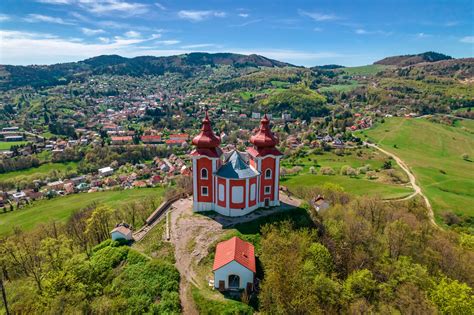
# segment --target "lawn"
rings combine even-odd
[[[144,188],[142,189],[132,189],[128,190],[87,193],[74,194],[69,196],[59,197],[49,200],[43,200],[35,202],[31,205],[21,209],[12,212],[0,213],[0,235],[5,235],[11,233],[14,227],[18,227],[28,231],[41,223],[46,223],[54,221],[65,222],[74,211],[84,208],[93,203],[104,204],[114,207],[118,207],[130,201],[138,201],[147,197],[154,196],[162,196],[165,188]]]
[[[327,183],[337,184],[343,188],[347,192],[357,195],[364,195],[379,196],[384,199],[391,199],[403,197],[409,195],[413,190],[409,187],[397,183],[393,183],[383,170],[377,173],[378,180],[369,180],[362,174],[352,178],[347,176],[339,175],[322,175],[320,172],[321,167],[329,167],[333,168],[336,174],[340,174],[340,170],[343,166],[347,165],[355,169],[369,164],[372,170],[380,170],[384,162],[388,157],[373,149],[369,148],[363,148],[361,149],[345,149],[349,154],[339,156],[331,152],[325,152],[321,155],[310,154],[296,159],[284,159],[282,163],[283,167],[290,168],[294,166],[300,166],[304,169],[296,175],[288,175],[281,178],[282,185],[288,186],[290,189],[299,186],[321,186]],[[408,181],[407,177],[396,164],[393,167],[395,171],[404,182]],[[312,166],[316,168],[316,174],[310,174],[309,171]]]
[[[43,164],[38,167],[34,167],[18,171],[11,172],[5,173],[0,174],[0,182],[7,180],[13,180],[17,182],[24,181],[30,181],[37,178],[47,174],[54,170],[61,172],[77,172],[77,162],[68,162],[66,163],[51,163]]]
[[[9,149],[13,146],[22,145],[28,143],[25,141],[13,141],[9,142],[0,142],[0,151],[3,150],[11,150]]]
[[[379,124],[374,128],[364,132],[372,141],[378,144],[383,148],[397,155],[408,164],[414,173],[420,186],[432,204],[436,214],[449,210],[459,214],[474,215],[474,135],[468,130],[472,122],[463,121],[455,127],[431,122],[425,119],[394,118],[385,119],[385,123]],[[469,156],[468,160],[462,159],[464,154]]]

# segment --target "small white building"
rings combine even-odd
[[[108,166],[108,167],[101,168],[98,170],[99,176],[104,177],[112,175],[114,171],[114,169]]]
[[[244,289],[253,290],[254,281],[256,270],[256,266],[254,250],[254,246],[250,243],[244,241],[236,236],[226,241],[221,242],[217,244],[213,267],[214,279],[214,287],[220,291],[231,290],[239,290]]]
[[[129,225],[124,223],[120,223],[110,232],[113,241],[121,239],[129,240],[133,240],[132,231]]]

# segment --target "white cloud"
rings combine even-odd
[[[419,38],[419,39],[432,37],[432,35],[421,32],[414,35],[418,38]]]
[[[157,41],[154,43],[161,45],[159,44],[163,45],[167,45],[166,46],[179,44],[182,41],[178,40],[163,40],[161,41]]]
[[[9,16],[5,14],[0,14],[0,22],[10,21],[9,20],[11,19],[10,16]]]
[[[474,36],[466,36],[462,38],[461,37],[460,42],[464,43],[473,44],[474,44]]]
[[[105,33],[105,31],[101,29],[93,29],[82,27],[84,28],[81,28],[82,33],[88,36],[92,36]]]
[[[319,27],[316,27],[312,30],[315,32],[319,32],[323,31],[323,29]]]
[[[318,12],[311,12],[305,11],[300,9],[299,11],[298,9],[298,13],[303,16],[306,16],[314,20],[319,22],[324,21],[330,21],[339,19],[339,17],[333,14],[325,14]]]
[[[179,18],[195,22],[202,21],[209,18],[213,17],[217,17],[221,18],[226,16],[226,13],[221,11],[207,10],[203,11],[191,10],[182,10],[178,12],[178,16]]]
[[[368,32],[364,29],[358,29],[354,31],[356,32],[354,33],[359,34],[367,34]]]
[[[125,33],[124,36],[128,38],[140,38],[141,36],[142,35],[138,32],[134,31],[129,31]]]
[[[77,0],[79,5],[84,9],[92,13],[97,14],[106,14],[115,12],[119,12],[126,13],[130,15],[135,15],[142,14],[148,12],[148,6],[141,3],[121,1],[122,0]]]
[[[195,44],[185,45],[181,46],[181,48],[186,49],[194,49],[210,47],[219,47],[218,45],[210,43],[203,43],[201,44]]]
[[[167,10],[167,8],[165,6],[158,2],[155,2],[155,6],[162,10]]]
[[[74,23],[69,22],[62,19],[63,18],[49,16],[38,14],[30,14],[24,19],[26,22],[35,23],[41,23],[41,22],[58,24],[65,25],[74,25]]]
[[[245,13],[241,13],[237,15],[240,17],[245,18],[249,17],[249,14]]]
[[[254,19],[256,20],[252,20],[244,22],[239,24],[234,24],[228,26],[235,27],[242,27],[253,24],[263,21],[260,19]]]

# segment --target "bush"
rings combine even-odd
[[[329,167],[322,167],[320,171],[322,173],[320,174],[327,175],[334,175],[335,173],[333,168]]]

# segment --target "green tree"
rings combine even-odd
[[[437,306],[439,311],[443,314],[474,314],[474,294],[472,288],[466,284],[444,277],[439,282],[430,293],[430,297],[433,302]]]

